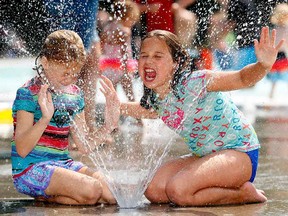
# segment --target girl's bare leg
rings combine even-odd
[[[101,173],[93,171],[92,169],[86,167],[85,169],[81,170],[80,171],[87,175],[88,175],[96,179],[101,183],[102,187],[102,195],[98,202],[101,203],[103,203],[116,204],[116,200],[110,190],[105,180],[103,175]]]
[[[164,164],[159,168],[149,185],[146,191],[145,190],[145,195],[150,202],[154,203],[169,203],[170,201],[166,193],[166,186],[169,181],[180,171],[189,164],[193,163],[197,158],[193,157],[182,157],[184,158],[180,158],[173,160],[169,161]]]
[[[81,205],[85,204],[90,205],[97,203],[102,196],[102,186],[100,181],[94,178],[84,174],[62,168],[57,167],[52,175],[50,183],[48,187],[46,188],[45,193],[53,197],[46,199],[46,201],[60,203],[60,204]],[[81,169],[86,169],[85,167]]]
[[[163,166],[156,175],[151,184],[154,189],[159,189],[153,193],[148,186],[147,193],[149,200],[156,201],[158,196],[154,194],[162,194],[162,198],[157,201],[162,202],[166,202],[171,201],[176,204],[183,206],[198,206],[211,205],[234,204],[246,203],[263,202],[267,200],[261,191],[258,190],[248,181],[251,176],[251,163],[250,159],[246,153],[239,152],[232,150],[223,150],[223,151],[211,154],[195,160],[192,160],[188,158],[178,166],[175,165],[184,159],[178,159],[178,161]],[[165,183],[166,184],[165,191],[168,200],[163,199],[163,184],[159,175],[166,176]],[[173,170],[178,172],[171,173]]]

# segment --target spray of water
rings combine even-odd
[[[31,56],[30,52],[26,49],[25,41],[22,40],[11,27],[5,26],[1,24],[0,25],[0,33],[1,37],[0,41],[2,44],[2,50],[0,50],[0,56],[3,57],[9,57],[9,58],[13,57],[26,56],[26,57]]]
[[[97,169],[101,171],[104,175],[108,184],[109,188],[115,197],[120,208],[134,208],[140,205],[145,191],[154,174],[169,150],[170,142],[162,149],[160,145],[153,143],[146,145],[142,145],[138,143],[135,143],[135,133],[127,131],[129,132],[124,135],[123,141],[110,146],[102,147],[98,145],[94,151],[93,149],[94,143],[89,143],[82,134],[78,134],[82,141],[91,152],[89,157]]]

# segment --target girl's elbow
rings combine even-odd
[[[20,148],[19,142],[17,146],[17,141],[15,141],[16,145],[16,149],[17,153],[20,157],[24,158],[30,153],[26,151],[25,152],[25,148],[24,150],[21,146]]]
[[[17,153],[20,157],[24,158],[29,154],[26,152],[22,149],[16,148]]]
[[[151,119],[155,119],[159,118],[159,116],[157,112],[151,109],[147,110],[145,108],[145,115],[144,113],[143,118]]]

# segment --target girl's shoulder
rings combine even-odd
[[[192,71],[186,70],[188,71],[184,71],[181,79],[180,80],[180,85],[184,84],[182,83],[190,82],[205,81],[207,74],[208,72],[209,74],[209,70],[202,70]]]
[[[21,93],[26,92],[28,94],[35,95],[39,93],[41,85],[41,81],[37,78],[39,77],[33,77],[33,78],[29,80],[23,85],[19,88],[18,88],[17,92],[23,92]]]
[[[183,75],[178,84],[178,90],[179,94],[184,96],[184,95],[188,96],[189,95],[193,95],[199,97],[199,95],[206,95],[207,89],[206,90],[207,85],[207,81],[206,77],[208,72],[209,74],[209,70],[198,70],[196,71],[185,71],[183,74]]]
[[[30,80],[29,80],[21,87],[17,89],[15,100],[14,99],[12,110],[14,114],[13,115],[19,110],[24,110],[28,112],[34,113],[36,111],[37,103],[37,95],[40,89],[40,83],[38,86],[37,77],[35,77]]]

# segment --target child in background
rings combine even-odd
[[[74,161],[69,154],[68,147],[68,137],[70,134],[79,149],[85,154],[95,148],[93,141],[101,143],[101,136],[110,133],[117,125],[120,113],[119,108],[120,104],[112,84],[107,78],[103,77],[102,91],[107,99],[106,114],[106,124],[93,135],[89,135],[84,118],[84,96],[82,91],[74,84],[85,61],[85,53],[82,40],[77,33],[67,30],[60,30],[52,33],[47,37],[39,56],[40,66],[36,65],[36,69],[39,75],[30,80],[18,90],[13,106],[14,134],[11,145],[12,173],[15,187],[21,193],[34,197],[39,200],[71,205],[94,204],[99,202],[116,203],[101,174],[92,170],[80,162]],[[87,142],[88,148],[85,147],[83,142]],[[109,103],[113,98],[115,103]]]
[[[138,21],[140,16],[140,12],[135,2],[127,0],[125,1],[118,1],[113,4],[114,8],[112,12],[112,16],[111,21],[107,22],[100,35],[101,41],[102,51],[102,55],[99,62],[99,68],[102,74],[106,76],[111,80],[113,84],[115,89],[120,82],[129,101],[134,101],[135,99],[132,82],[133,73],[137,70],[137,60],[132,59],[131,36],[131,29],[134,24]]]
[[[159,116],[166,125],[180,135],[189,147],[192,154],[167,162],[160,167],[145,192],[146,197],[153,203],[172,203],[182,206],[198,206],[266,202],[266,198],[263,191],[257,190],[252,183],[256,174],[260,144],[252,126],[227,95],[222,92],[244,88],[254,85],[268,73],[276,59],[277,52],[284,41],[282,41],[275,47],[276,30],[272,30],[272,36],[269,35],[269,30],[266,26],[262,30],[260,41],[254,40],[258,63],[248,65],[239,71],[219,72],[206,70],[194,71],[189,71],[189,57],[176,36],[168,31],[158,30],[152,31],[143,39],[138,63],[139,73],[144,85],[144,94],[140,103],[136,102],[125,103],[121,104],[121,114],[130,115],[136,118],[151,118]]]
[[[278,81],[288,81],[288,58],[287,60],[288,53],[288,46],[287,41],[285,41],[285,45],[281,47],[281,48],[277,56],[277,59],[271,70],[267,75],[268,80],[272,81],[272,85],[269,97],[272,98],[274,97],[275,88]],[[271,17],[271,22],[274,26],[274,27],[277,31],[276,43],[277,42],[278,42],[283,38],[287,38],[288,36],[288,4],[286,3],[281,3],[276,6],[272,16]]]

